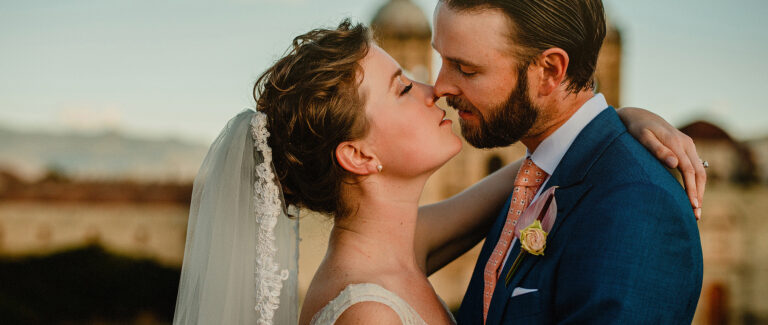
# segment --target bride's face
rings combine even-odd
[[[373,45],[361,63],[363,71],[363,78],[360,88],[360,93],[365,99],[365,113],[370,125],[369,131],[364,140],[371,146],[387,173],[393,173],[405,176],[414,176],[434,171],[458,153],[461,148],[461,140],[452,132],[452,121],[445,118],[445,111],[436,106],[432,86],[412,81],[403,74],[402,70],[395,60],[378,46]]]

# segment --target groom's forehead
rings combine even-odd
[[[507,15],[499,9],[486,8],[486,9],[455,10],[440,2],[437,6],[434,16],[433,40],[432,45],[444,58],[459,62],[464,61],[470,63],[490,59],[499,59],[495,57],[486,57],[500,55],[512,57],[510,54],[514,52],[512,41],[511,32],[513,25]]]

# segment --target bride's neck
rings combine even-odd
[[[414,251],[414,241],[418,211],[418,202],[426,180],[426,176],[422,179],[413,179],[402,181],[378,179],[371,179],[364,181],[347,191],[346,201],[352,203],[348,206],[352,213],[347,216],[337,219],[331,234],[329,249],[336,251],[344,251],[359,255],[375,264],[384,263],[400,266],[409,267],[417,266]]]

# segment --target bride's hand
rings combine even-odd
[[[665,163],[669,168],[677,168],[681,172],[685,188],[697,219],[701,219],[701,209],[706,181],[706,171],[697,153],[695,145],[692,139],[654,113],[640,108],[626,107],[618,110],[618,114],[631,134],[661,161]]]

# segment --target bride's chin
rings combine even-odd
[[[435,170],[441,168],[452,159],[458,155],[461,151],[463,144],[460,138],[456,137],[456,140],[451,148],[451,152],[447,154],[447,156],[439,165]]]
[[[455,135],[453,137],[454,142],[453,145],[453,150],[448,160],[452,159],[454,157],[460,153],[463,147],[463,142],[460,137],[459,137]]]

